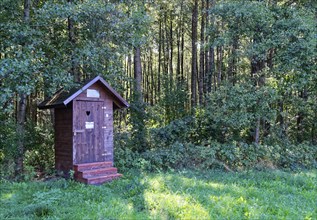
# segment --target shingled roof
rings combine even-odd
[[[80,87],[72,88],[71,89],[67,91],[63,89],[58,90],[53,96],[45,100],[38,105],[39,110],[40,109],[45,109],[61,107],[65,106],[71,102],[71,101],[88,88],[95,83],[99,81],[112,96],[113,96],[114,100],[115,107],[120,108],[130,107],[126,100],[121,97],[102,77],[98,76],[93,79],[85,83],[84,85]]]

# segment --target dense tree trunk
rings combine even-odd
[[[194,5],[192,11],[192,56],[191,83],[191,106],[194,107],[196,106],[197,96],[196,88],[197,84],[197,44],[196,46],[197,40],[197,35],[198,15],[198,0],[194,0]]]

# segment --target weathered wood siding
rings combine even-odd
[[[113,163],[113,120],[113,103],[111,99],[110,98],[104,101],[104,107],[106,107],[104,110],[103,115],[104,113],[104,130],[103,128],[104,136],[104,142],[106,158],[106,161],[110,161]]]
[[[72,136],[73,136],[72,129],[72,110],[71,106],[67,108],[58,108],[54,109],[55,119],[55,166],[56,170],[67,172],[71,169],[73,168],[73,163],[72,154],[73,156],[72,147],[73,143]]]

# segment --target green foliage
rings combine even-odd
[[[230,85],[222,86],[209,96],[207,107],[198,110],[196,114],[197,120],[197,128],[198,138],[203,140],[209,137],[210,138],[223,143],[233,141],[252,141],[252,138],[257,119],[260,117],[266,123],[274,124],[274,120],[276,119],[276,109],[272,108],[273,104],[278,98],[276,91],[268,86],[264,86],[260,88],[256,88],[249,84],[239,84],[241,85],[229,86]]]
[[[149,140],[150,142],[150,148],[161,148],[165,146],[169,146],[175,142],[178,141],[183,142],[189,140],[190,140],[191,134],[191,130],[192,132],[195,128],[195,120],[192,116],[188,116],[181,119],[175,120],[163,127],[158,128],[154,128],[150,130]]]
[[[26,151],[24,156],[25,158],[25,165],[24,179],[34,179],[38,173],[40,176],[43,173],[51,174],[54,170],[54,142],[52,128],[51,126],[35,126],[32,122],[28,122],[26,128],[25,141]],[[14,158],[15,160],[17,152],[15,144],[16,133],[15,122],[3,120],[0,129],[2,136],[0,140],[0,167],[1,177],[12,178],[13,176]]]
[[[54,139],[53,135],[52,126],[37,126],[33,124],[29,123],[28,125],[26,137],[26,146],[25,163],[30,166],[34,167],[38,172],[52,173],[54,169],[55,158],[54,153]]]
[[[127,170],[132,167],[136,166],[136,161],[138,157],[138,153],[137,152],[132,150],[133,148],[131,141],[132,140],[127,133],[116,133],[114,137],[114,149],[115,155],[114,153],[115,161],[115,167],[119,167],[123,170]]]
[[[60,219],[97,219],[101,218],[112,219],[116,218],[123,219],[160,219],[164,218],[195,219],[247,219],[313,219],[317,218],[316,207],[317,188],[316,187],[317,175],[316,171],[292,173],[287,173],[278,171],[229,173],[214,171],[196,171],[183,170],[179,172],[154,173],[150,174],[133,171],[125,173],[124,177],[110,183],[99,186],[88,186],[75,182],[62,179],[43,182],[13,183],[0,180],[0,219],[35,219],[39,218]]]
[[[186,86],[185,82],[180,81],[178,78],[176,82],[175,82],[167,75],[169,74],[165,74],[161,77],[162,83],[162,91],[163,97],[162,97],[157,105],[162,107],[163,111],[158,111],[158,114],[160,114],[160,118],[165,122],[160,124],[162,125],[166,125],[177,119],[182,118],[188,115],[189,111],[186,107],[186,101],[188,98],[188,94],[189,92]]]
[[[267,143],[253,144],[251,131],[255,120],[259,115],[266,120],[270,121],[275,114],[270,107],[271,104],[263,101],[268,99],[255,98],[243,90],[240,87],[229,90],[221,90],[209,100],[210,106],[203,111],[198,109],[196,117],[187,117],[172,122],[168,125],[164,127],[151,129],[148,141],[149,145],[148,149],[143,152],[137,153],[131,150],[135,143],[130,139],[128,134],[122,135],[116,135],[115,150],[115,156],[116,166],[125,170],[128,168],[136,168],[152,171],[174,169],[179,170],[184,168],[197,169],[208,169],[219,168],[227,170],[272,169],[281,169],[292,170],[316,168],[317,162],[317,151],[315,145],[308,142],[300,144],[292,144],[277,137],[271,137],[269,133],[263,133],[266,137]],[[264,95],[269,96],[274,99],[274,92],[270,93],[263,88],[255,93],[261,97]],[[227,93],[233,93],[238,94],[238,90],[243,95],[235,96],[228,95]],[[243,96],[245,100],[235,99]],[[216,132],[220,130],[220,127],[223,132]],[[249,142],[244,141],[249,138]],[[256,113],[253,109],[257,109]]]
[[[317,92],[316,55],[316,16],[313,1],[306,0],[296,1],[216,1],[210,10],[205,46],[199,43],[199,50],[211,47],[215,49],[216,61],[212,67],[215,78],[218,70],[222,72],[221,83],[214,82],[212,91],[206,95],[206,103],[194,110],[189,107],[190,72],[188,47],[190,39],[186,30],[190,28],[191,5],[189,1],[159,2],[90,0],[69,2],[57,0],[33,2],[29,24],[23,21],[23,2],[15,0],[2,0],[0,7],[0,176],[11,176],[17,151],[16,117],[18,109],[16,103],[18,94],[35,95],[38,100],[30,100],[32,107],[28,102],[28,121],[25,139],[26,179],[32,179],[35,172],[52,172],[54,160],[52,129],[47,121],[31,119],[36,102],[50,95],[60,87],[67,88],[74,83],[71,69],[75,65],[85,79],[98,74],[102,75],[122,93],[124,85],[133,86],[132,71],[127,71],[129,76],[123,76],[124,60],[133,47],[142,47],[142,66],[148,90],[154,90],[153,106],[137,102],[132,89],[127,93],[132,104],[126,120],[132,125],[125,134],[117,135],[115,146],[116,164],[126,170],[131,167],[150,170],[196,168],[200,169],[229,167],[234,170],[268,167],[291,169],[316,167]],[[265,68],[250,75],[250,66],[253,61],[264,61]],[[184,56],[182,70],[176,73],[176,53],[185,48],[179,55]],[[49,216],[52,211],[44,209],[46,205],[40,204],[36,216]],[[69,20],[73,20],[74,39],[71,40],[67,25]],[[259,146],[253,143],[259,120],[260,136]],[[230,77],[229,70],[230,62],[234,62],[234,72]],[[216,49],[223,49],[223,61]],[[160,89],[155,88],[160,80]],[[203,18],[201,9],[199,19]],[[232,48],[236,42],[235,53]],[[173,62],[172,70],[168,65]]]
[[[222,144],[215,142],[211,142],[204,146],[191,144],[184,144],[177,142],[167,148],[154,149],[146,151],[139,156],[144,159],[143,163],[147,164],[144,169],[153,171],[158,170],[162,170],[174,169],[179,170],[185,168],[202,170],[205,169],[221,169],[226,170],[231,169],[239,171],[250,169],[272,169],[299,170],[304,169],[317,168],[317,152],[315,146],[306,144],[298,145],[281,145],[283,146],[276,145],[274,146],[249,144],[241,142],[235,142]]]

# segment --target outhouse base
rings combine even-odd
[[[112,162],[96,162],[92,163],[76,164],[74,166],[74,172],[75,170],[74,176],[75,180],[86,184],[97,185],[103,184],[103,183],[111,181],[118,178],[122,176],[122,174],[117,173],[117,168],[116,168],[112,166]]]

